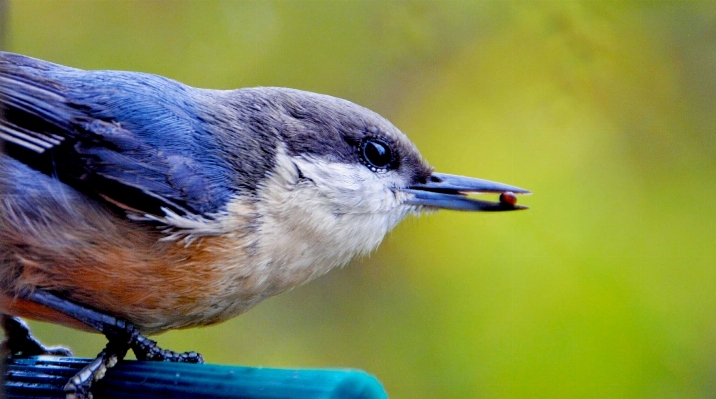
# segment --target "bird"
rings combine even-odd
[[[178,353],[160,348],[148,336],[171,330],[216,324],[241,314],[267,298],[296,287],[377,248],[384,236],[406,216],[441,209],[469,211],[509,211],[527,208],[515,203],[514,194],[528,194],[529,190],[493,181],[435,172],[408,137],[381,115],[344,99],[289,88],[262,87],[221,90],[195,88],[161,76],[138,72],[77,69],[13,53],[0,52],[0,265],[0,315],[6,335],[2,354],[68,354],[65,348],[47,348],[32,336],[22,317],[104,334],[109,343],[94,361],[65,384],[67,398],[91,398],[91,384],[132,349],[138,359],[204,362],[196,352]],[[500,193],[509,200],[494,202],[468,197],[468,193]]]

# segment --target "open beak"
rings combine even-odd
[[[411,205],[417,205],[436,208],[469,211],[506,211],[528,209],[528,207],[516,204],[516,198],[513,194],[530,194],[530,191],[517,187],[491,181],[449,174],[433,173],[427,183],[412,185],[400,191],[414,195],[405,202]],[[468,198],[466,193],[500,193],[500,202],[493,202]]]

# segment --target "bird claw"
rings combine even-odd
[[[45,347],[41,345],[43,349],[41,353],[36,353],[36,355],[42,355],[62,357],[72,357],[73,353],[67,348],[62,347],[58,346],[54,347]]]
[[[7,315],[2,315],[0,323],[6,334],[6,339],[0,345],[0,354],[3,358],[11,355],[34,356],[46,355],[51,356],[69,357],[73,355],[69,349],[61,347],[46,347],[32,335],[27,324],[18,318]]]
[[[92,399],[91,389],[94,382],[98,381],[104,377],[108,369],[113,367],[117,364],[119,360],[123,359],[129,347],[127,344],[123,343],[118,344],[114,342],[110,341],[102,352],[100,352],[96,358],[71,378],[65,385],[63,389],[67,399]]]
[[[138,360],[145,360],[162,361],[188,363],[205,363],[202,355],[194,351],[180,353],[160,348],[156,342],[140,334],[133,335],[134,337],[134,342],[130,345]]]
[[[30,300],[61,312],[82,322],[93,327],[106,336],[109,341],[104,350],[89,364],[68,381],[64,388],[67,399],[86,399],[91,398],[90,390],[93,382],[103,378],[107,370],[112,367],[126,355],[127,351],[131,348],[135,354],[138,360],[147,360],[192,363],[204,363],[204,358],[196,352],[179,353],[161,348],[152,340],[142,335],[139,330],[133,324],[79,305],[48,292],[36,290],[25,294]],[[29,330],[19,319],[8,316],[3,319],[13,325],[20,325],[29,336]]]
[[[203,357],[199,353],[193,352],[178,353],[173,351],[160,348],[154,341],[142,335],[137,328],[130,323],[115,319],[114,321],[106,324],[104,330],[109,342],[103,351],[88,365],[67,382],[64,388],[66,399],[92,399],[91,389],[93,382],[98,381],[104,377],[107,370],[115,366],[125,356],[128,349],[132,349],[138,360],[163,361],[193,363],[204,363]]]

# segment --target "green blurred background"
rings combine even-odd
[[[266,302],[242,316],[216,327],[172,332],[157,337],[160,344],[175,350],[200,350],[211,363],[292,367],[349,367],[366,369],[381,379],[392,398],[703,398],[716,396],[716,180],[716,2],[615,2],[577,1],[520,2],[295,2],[112,2],[11,0],[4,12],[5,49],[80,68],[136,70],[164,75],[196,86],[225,89],[260,85],[293,87],[343,97],[382,113],[408,134],[438,171],[476,176],[530,188],[535,194],[520,201],[533,209],[506,214],[439,213],[403,222],[374,255]],[[103,347],[104,337],[33,322],[37,334],[48,343],[69,345],[80,356],[93,356]]]

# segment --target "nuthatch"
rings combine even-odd
[[[91,380],[133,348],[138,358],[201,362],[199,354],[164,351],[142,335],[221,322],[244,312],[266,298],[295,287],[376,248],[388,231],[407,215],[438,208],[474,211],[504,211],[524,208],[511,201],[491,202],[467,198],[465,192],[528,193],[524,189],[484,180],[433,172],[407,137],[380,115],[339,98],[284,88],[253,88],[227,91],[196,89],[160,76],[131,72],[78,70],[15,54],[0,53],[0,138],[4,143],[4,155],[0,155],[0,312],[6,332],[5,352],[21,353],[66,353],[41,347],[17,317],[24,317],[106,334],[110,343],[95,361],[65,386],[69,397],[86,396]]]

